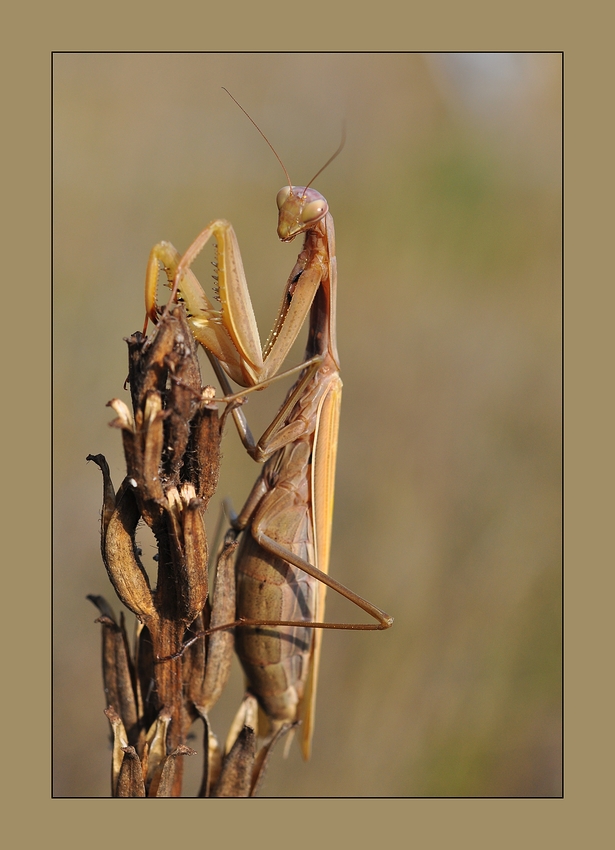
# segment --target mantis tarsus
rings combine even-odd
[[[232,392],[219,362],[230,377],[244,387],[259,388],[276,376],[309,311],[309,335],[302,371],[271,424],[257,443],[253,441],[241,410],[232,411],[242,440],[253,459],[266,462],[233,528],[245,532],[237,557],[237,620],[226,627],[236,626],[236,649],[251,688],[275,733],[284,724],[302,720],[302,753],[307,760],[310,751],[322,629],[383,630],[394,622],[389,615],[328,576],[336,453],[342,382],[339,376],[335,316],[337,276],[333,220],[324,197],[309,186],[294,187],[275,150],[289,183],[278,194],[278,235],[283,242],[305,233],[304,246],[288,279],[274,327],[262,351],[235,233],[230,223],[220,220],[211,221],[182,256],[168,243],[160,243],[151,251],[146,280],[146,310],[152,321],[157,319],[156,293],[159,263],[163,265],[175,295],[184,301],[193,334],[209,354],[226,396]],[[212,235],[217,241],[217,281],[221,310],[215,310],[189,268]],[[378,621],[372,624],[323,623],[326,586],[330,586]]]

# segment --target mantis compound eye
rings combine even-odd
[[[291,186],[285,186],[277,193],[276,201],[278,209],[281,209],[284,204],[288,198],[291,192]]]
[[[324,217],[328,210],[328,205],[324,197],[320,196],[314,200],[309,201],[305,204],[301,213],[301,221],[305,224],[315,223]]]

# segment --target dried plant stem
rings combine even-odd
[[[218,483],[221,433],[224,417],[219,418],[212,387],[202,387],[194,341],[181,304],[165,312],[152,339],[137,333],[128,339],[131,410],[119,398],[109,402],[117,417],[111,424],[121,430],[128,473],[116,494],[104,456],[90,455],[103,474],[103,506],[101,518],[101,550],[107,573],[121,602],[136,615],[139,625],[134,648],[130,647],[122,613],[119,622],[103,596],[89,596],[99,610],[103,641],[103,674],[108,716],[113,735],[112,796],[181,796],[184,756],[196,754],[185,742],[192,723],[200,717],[204,725],[203,775],[199,796],[251,796],[255,791],[273,742],[256,751],[256,700],[248,694],[240,707],[224,754],[209,725],[208,714],[228,680],[234,639],[232,629],[202,633],[235,620],[235,581],[233,560],[237,546],[237,532],[229,531],[217,562],[213,594],[209,592],[207,543],[203,515]],[[151,528],[158,545],[157,587],[151,588],[134,535],[141,520]],[[185,649],[189,635],[202,634]]]

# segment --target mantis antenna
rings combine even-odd
[[[258,125],[230,92],[223,86],[222,88],[236,104],[255,127],[273,152],[281,166],[287,179],[289,187],[293,188],[290,177],[280,157],[273,146]],[[346,139],[346,127],[344,121],[342,129],[342,139],[340,144],[335,152],[317,172],[305,187],[304,192],[309,188],[314,181],[339,154],[345,145]]]
[[[287,179],[289,187],[292,187],[290,177],[280,157],[273,146],[263,132],[249,114],[229,91],[223,86],[222,88],[236,104],[255,127],[273,152],[281,166]]]

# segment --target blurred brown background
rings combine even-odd
[[[100,473],[85,457],[100,451],[108,457],[116,486],[125,474],[119,433],[106,426],[113,416],[104,403],[124,393],[127,335],[142,327],[144,270],[151,245],[166,238],[182,250],[214,216],[234,222],[262,335],[266,337],[299,245],[277,241],[275,194],[286,181],[272,153],[220,86],[233,93],[270,137],[296,184],[306,183],[336,148],[346,119],[348,141],[342,154],[316,181],[335,219],[339,273],[338,338],[344,384],[331,573],[396,617],[393,629],[380,633],[328,632],[324,636],[313,758],[306,766],[294,746],[287,761],[276,752],[261,794],[271,796],[549,796],[561,793],[560,381],[561,187],[561,57],[557,54],[64,54],[54,58],[55,596],[55,795],[108,796],[110,754],[100,667],[100,634],[87,593],[103,594],[118,609],[99,554]],[[223,473],[218,492],[240,506],[258,472],[230,428],[224,442]],[[257,434],[268,424],[285,387],[252,397],[246,410]],[[211,720],[222,738],[242,693],[239,666]],[[328,594],[328,619],[353,617],[352,605]],[[200,757],[187,764],[186,794],[195,794]],[[195,266],[202,283],[210,281],[209,254]],[[144,539],[144,559],[152,567],[153,544]],[[287,362],[300,362],[304,337]],[[204,381],[214,381],[204,364]]]

